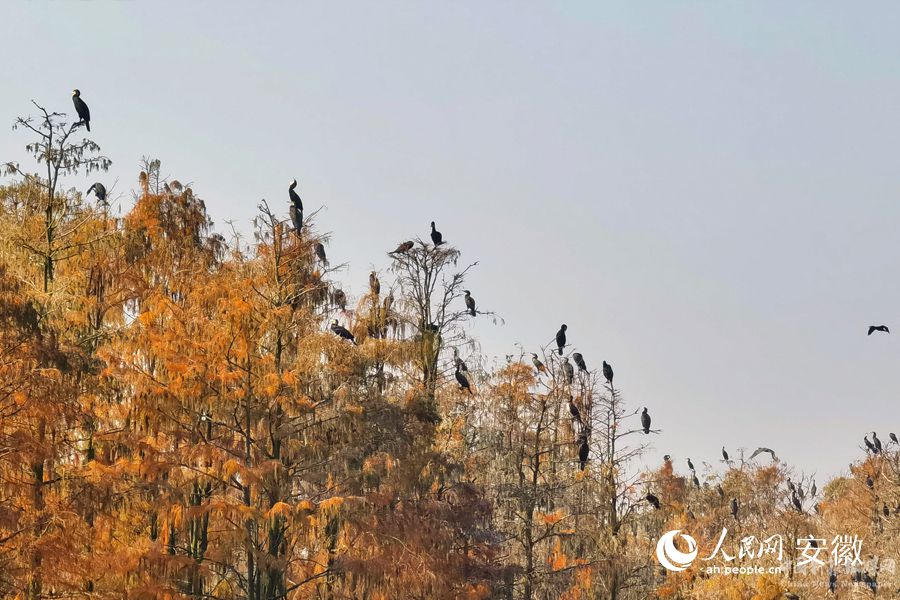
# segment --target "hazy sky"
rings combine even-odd
[[[116,164],[102,180],[115,186],[127,208],[142,154],[162,159],[164,173],[195,186],[222,232],[228,219],[245,232],[261,197],[287,214],[286,182],[296,175],[308,212],[321,206],[319,229],[334,232],[327,251],[332,262],[350,261],[345,290],[364,291],[368,269],[387,267],[386,251],[414,235],[426,236],[432,218],[448,240],[480,264],[468,284],[480,306],[500,312],[505,326],[479,319],[472,329],[490,355],[503,356],[519,341],[529,351],[550,340],[562,321],[591,368],[608,359],[629,404],[648,407],[661,433],[647,462],[669,452],[683,471],[685,459],[716,461],[721,447],[754,449],[760,443],[821,480],[848,467],[866,431],[900,431],[900,255],[898,251],[900,108],[900,6],[895,3],[781,2],[333,2],[303,5],[271,2],[4,2],[1,27],[0,160],[24,159],[25,134],[5,129],[36,100],[72,114],[71,89],[79,87],[92,112],[92,135]],[[896,334],[866,336],[866,326],[883,322],[897,327]]]

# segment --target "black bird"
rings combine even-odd
[[[579,458],[580,470],[584,470],[588,460],[589,452],[589,446],[588,441],[586,437],[581,437],[581,444],[579,450]]]
[[[769,453],[774,461],[776,460],[776,456],[773,450],[765,447],[759,447],[753,452],[749,458],[751,460],[760,454],[765,453]]]
[[[877,436],[876,432],[872,432],[873,437],[872,440],[873,445],[876,453],[881,453],[882,451],[882,444],[880,440]]]
[[[434,220],[431,223],[431,230],[432,230],[430,235],[435,247],[442,245],[444,242],[442,236],[440,232],[436,230]]]
[[[726,463],[729,459],[729,456],[724,446],[722,448],[722,455],[725,462],[726,460]]]
[[[564,358],[562,365],[566,381],[567,384],[571,385],[574,380],[574,368],[567,358]]]
[[[867,436],[868,435],[864,436],[864,442],[868,450],[874,454],[878,453],[877,452],[874,445],[869,441]]]
[[[890,440],[894,442],[896,444],[900,444],[900,441],[895,433],[891,432],[889,435]]]
[[[647,493],[646,498],[649,504],[651,504],[656,510],[660,510],[661,506],[659,499],[655,495],[651,493]]]
[[[613,370],[611,366],[605,361],[603,361],[603,373],[606,380],[611,384],[613,380]]]
[[[469,290],[464,290],[464,298],[466,306],[471,316],[476,316],[476,303]]]
[[[335,289],[332,295],[333,303],[343,310],[347,309],[346,308],[346,304],[347,300],[346,295],[341,289]]]
[[[574,403],[571,396],[568,401],[568,407],[571,414],[573,418],[579,422],[581,422],[581,418],[579,409]]]
[[[100,202],[105,202],[107,195],[107,191],[104,185],[100,182],[96,182],[90,186],[86,193],[87,196],[93,191]]]
[[[871,489],[874,488],[874,482],[872,478],[872,477],[867,475],[866,481],[866,485]]]
[[[645,434],[649,434],[650,430],[651,422],[651,418],[646,407],[644,407],[641,416],[641,423],[643,430]]]
[[[731,506],[731,513],[734,518],[737,519],[739,506],[736,498],[732,498],[730,508]]]
[[[289,196],[291,203],[289,211],[291,220],[294,228],[295,234],[300,237],[303,219],[303,207],[301,199],[295,191],[297,184],[297,180],[293,179],[289,186]]]
[[[890,511],[889,507],[885,504],[883,506],[882,513],[885,518],[889,517],[890,515]]]
[[[815,480],[813,480],[812,483],[810,490],[810,494],[811,498],[815,498],[817,491]]]
[[[454,353],[454,364],[456,369],[465,372],[469,372],[466,364],[459,356],[458,351],[455,347],[453,351]]]
[[[567,325],[563,323],[560,328],[555,337],[558,349],[558,354],[563,355],[565,344],[566,346],[566,335]]]
[[[833,594],[835,593],[837,580],[837,576],[835,572],[832,567],[829,576],[829,592]]]
[[[576,365],[579,369],[579,371],[587,372],[587,368],[584,360],[582,354],[576,352],[571,355]]]
[[[85,102],[81,99],[79,90],[75,89],[73,92],[73,103],[80,120],[80,123],[84,124],[88,132],[90,132],[90,122],[91,118],[89,109]]]
[[[700,484],[699,480],[696,475],[695,473],[692,478],[693,483],[695,487],[699,489],[700,488]]]
[[[791,500],[794,507],[798,512],[803,512],[802,507],[801,501],[800,500],[797,496],[796,494],[792,494],[792,496]]]
[[[888,326],[884,325],[875,326],[871,324],[868,329],[868,334],[866,335],[870,335],[874,332],[877,331],[886,333],[890,333]]]
[[[315,244],[315,253],[318,258],[322,264],[322,265],[327,266],[328,262],[324,246],[320,241]]]
[[[455,372],[455,377],[461,391],[464,390],[473,395],[468,379],[463,375],[461,371],[457,368]]]
[[[695,468],[690,458],[689,459],[688,457],[687,462],[689,468],[692,472],[695,471]]]
[[[667,454],[666,453],[663,458],[666,463],[670,462],[671,460],[671,456]]]
[[[412,249],[414,245],[414,241],[405,241],[398,245],[398,247],[393,251],[388,254],[400,254],[405,253]]]
[[[786,481],[788,489],[790,490],[792,494],[796,493],[796,487],[794,483],[792,481],[790,477],[787,477]]]
[[[356,345],[355,339],[352,333],[348,330],[339,324],[337,319],[332,321],[330,328],[332,332],[337,335],[343,339],[349,340]]]

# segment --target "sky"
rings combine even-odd
[[[72,115],[71,90],[77,87],[92,111],[92,137],[115,163],[109,173],[65,182],[83,188],[102,179],[128,210],[142,155],[161,159],[163,174],[194,185],[221,232],[247,231],[262,197],[287,216],[286,183],[297,176],[307,212],[320,208],[316,227],[330,234],[329,259],[351,264],[340,276],[348,292],[365,292],[368,270],[388,267],[387,251],[415,236],[427,237],[431,220],[476,268],[467,283],[480,307],[500,314],[503,324],[480,318],[468,328],[490,358],[548,343],[562,322],[591,368],[609,360],[627,404],[647,408],[661,432],[636,468],[653,465],[667,452],[684,472],[686,457],[718,464],[722,444],[733,454],[762,445],[821,482],[861,457],[864,433],[900,431],[900,255],[898,251],[900,107],[900,5],[889,2],[672,2],[639,2],[152,2],[6,2],[0,29],[0,160],[24,160],[25,133],[5,128],[31,109],[31,98]],[[896,325],[896,334],[865,336],[868,324]]]

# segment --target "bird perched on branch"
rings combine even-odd
[[[584,470],[586,466],[588,460],[589,454],[589,446],[588,442],[587,437],[581,436],[581,444],[579,448],[579,460],[580,470]]]
[[[877,454],[877,451],[874,445],[868,439],[867,435],[865,436],[864,437],[864,442],[867,449],[873,454]]]
[[[377,297],[380,293],[380,282],[375,271],[372,271],[369,276],[370,291]]]
[[[297,180],[293,179],[289,186],[289,197],[291,204],[289,211],[293,227],[296,235],[300,238],[303,220],[303,205],[301,199],[295,190],[298,184]]]
[[[356,345],[355,338],[351,332],[339,324],[338,320],[334,319],[331,324],[330,328],[332,332],[343,339],[349,340]]]
[[[690,458],[687,458],[687,464],[690,470],[693,472],[695,471],[695,467]]]
[[[581,353],[576,352],[571,355],[573,359],[580,372],[581,371],[587,373],[587,369],[586,364]]]
[[[464,290],[464,298],[466,306],[471,316],[476,316],[476,303],[469,290]]]
[[[440,232],[436,230],[435,222],[433,220],[430,225],[431,225],[431,233],[430,235],[432,240],[435,247],[441,246],[444,242],[442,236]]]
[[[535,367],[539,373],[546,373],[546,368],[544,364],[540,361],[536,353],[532,353],[532,361]]]
[[[335,289],[332,295],[332,299],[335,305],[337,305],[342,310],[346,310],[346,304],[347,300],[346,295],[344,291],[340,289]]]
[[[641,422],[643,430],[645,434],[649,434],[650,432],[651,418],[646,407],[644,407],[641,416]]]
[[[462,391],[466,391],[471,394],[473,393],[470,386],[468,379],[462,373],[458,367],[455,371],[455,378],[459,385],[459,389]]]
[[[661,504],[658,498],[653,494],[648,492],[646,495],[646,499],[649,504],[656,510],[660,510]]]
[[[574,403],[571,397],[568,400],[568,406],[570,413],[575,420],[581,423],[581,417],[580,412],[578,408]]]
[[[611,366],[605,361],[603,361],[603,372],[604,376],[608,383],[612,384],[613,378],[613,370]]]
[[[559,356],[563,355],[565,344],[566,346],[566,336],[567,326],[566,324],[562,324],[555,337]]]
[[[458,350],[454,347],[453,352],[454,356],[453,361],[454,359],[454,365],[457,370],[464,372],[469,372],[466,364],[459,356]]]
[[[90,132],[90,122],[91,118],[89,109],[86,103],[80,98],[80,90],[76,89],[72,91],[73,99],[73,103],[80,120],[79,124],[83,124],[88,132]]]
[[[398,247],[393,251],[388,254],[402,254],[407,252],[412,249],[414,245],[414,241],[405,241],[398,245]]]
[[[873,438],[872,439],[872,443],[875,449],[875,453],[882,453],[882,443],[873,430],[872,434]]]
[[[562,365],[563,371],[565,378],[567,384],[571,385],[574,380],[574,368],[570,362],[568,358],[564,358]]]
[[[729,460],[729,456],[724,446],[722,448],[722,455],[725,462],[726,462]]]
[[[328,262],[324,246],[320,241],[315,244],[315,253],[317,257],[320,261],[323,266],[328,266]]]
[[[896,444],[900,444],[900,441],[895,433],[891,432],[889,435],[890,440]]]
[[[93,191],[100,202],[105,203],[107,195],[107,191],[104,185],[100,182],[96,182],[87,189],[86,195],[90,195]]]
[[[879,332],[890,333],[888,326],[884,325],[875,326],[871,324],[868,329],[868,335],[872,335],[873,332],[877,331]]]

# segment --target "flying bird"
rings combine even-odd
[[[724,446],[722,448],[722,455],[725,462],[726,460],[726,463],[729,459],[729,456]]]
[[[89,109],[86,103],[80,98],[80,90],[76,89],[72,91],[73,97],[73,103],[80,120],[80,123],[84,125],[89,133],[90,131],[90,122],[91,118]]]
[[[574,380],[574,368],[567,358],[564,358],[562,365],[566,381],[567,384],[571,385]]]
[[[566,346],[566,334],[567,326],[566,324],[562,324],[555,337],[558,349],[558,353],[560,356],[563,355],[565,344]]]
[[[328,262],[324,246],[320,241],[315,244],[315,253],[317,257],[324,266],[328,266]]]
[[[576,365],[579,369],[579,371],[587,372],[586,364],[581,353],[576,352],[571,355]]]
[[[647,502],[651,505],[657,510],[660,510],[661,506],[659,499],[655,495],[651,493],[647,493],[646,498]]]
[[[107,191],[104,185],[100,182],[96,182],[87,189],[86,195],[90,195],[92,191],[94,192],[98,200],[105,203],[107,195]]]
[[[442,236],[440,232],[436,230],[435,223],[433,220],[431,223],[431,233],[430,235],[432,240],[435,247],[442,245],[444,242]]]
[[[455,378],[458,384],[461,391],[466,390],[469,394],[473,394],[468,379],[463,375],[461,371],[457,368],[455,371]]]
[[[613,370],[611,366],[605,361],[603,361],[603,373],[606,380],[611,384],[613,380]]]
[[[295,190],[298,184],[296,179],[293,179],[289,185],[289,197],[291,204],[289,211],[293,227],[296,235],[300,237],[303,219],[303,205],[301,199]]]
[[[775,454],[774,451],[769,448],[763,447],[758,447],[751,455],[748,460],[750,460],[763,453],[769,453],[771,456],[773,461],[778,459]]]
[[[545,373],[546,369],[545,365],[540,361],[536,353],[532,353],[532,361],[535,367],[539,373]]]
[[[579,458],[580,470],[584,470],[586,466],[588,460],[589,452],[589,446],[588,441],[586,437],[582,437],[581,440],[582,442],[579,449]]]
[[[375,271],[372,271],[369,276],[370,291],[377,297],[380,293],[380,282]]]
[[[877,331],[879,332],[890,333],[888,326],[884,325],[875,326],[871,324],[868,329],[868,335],[872,335],[873,332]]]
[[[645,434],[649,434],[650,432],[651,418],[646,407],[644,407],[641,416],[641,422],[643,430]]]
[[[476,303],[469,290],[464,290],[464,298],[466,306],[471,316],[476,316]]]
[[[339,324],[338,320],[334,319],[332,322],[330,327],[332,332],[343,339],[349,340],[356,345],[355,339],[352,333],[348,330]]]
[[[402,254],[407,252],[412,249],[414,245],[414,241],[405,241],[398,245],[398,247],[393,251],[388,254]]]

